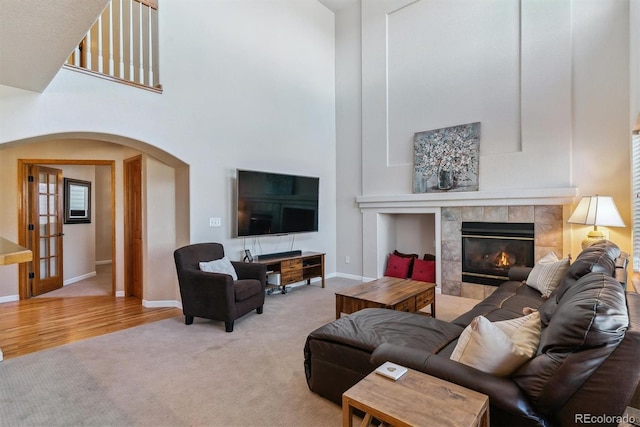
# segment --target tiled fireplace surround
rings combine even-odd
[[[546,205],[536,206],[485,206],[451,207],[443,208],[441,212],[441,279],[442,293],[478,299],[483,299],[497,288],[492,286],[467,283],[461,281],[462,270],[461,226],[463,221],[492,222],[509,222],[534,223],[535,233],[534,243],[535,249],[534,260],[538,260],[553,250],[559,257],[563,257],[563,206]]]
[[[384,270],[387,254],[393,249],[389,247],[387,230],[395,215],[410,214],[430,214],[434,219],[436,257],[439,259],[436,278],[440,293],[478,299],[483,299],[494,291],[497,287],[462,282],[462,263],[461,226],[463,221],[488,222],[533,222],[535,227],[535,262],[553,250],[560,257],[567,256],[565,238],[565,216],[570,205],[576,198],[576,188],[564,188],[549,190],[527,190],[516,192],[489,193],[485,192],[436,195],[417,195],[369,197],[360,197],[356,199],[363,215],[363,246],[365,250],[363,269],[363,277],[372,279],[381,275]]]

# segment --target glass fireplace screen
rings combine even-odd
[[[462,280],[466,282],[497,286],[508,279],[508,271],[513,266],[523,266],[532,267],[534,262],[534,223],[502,223],[480,222],[462,222]]]

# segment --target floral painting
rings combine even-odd
[[[480,122],[414,133],[414,166],[413,189],[414,193],[442,192],[453,191],[478,191],[478,174],[480,127]]]

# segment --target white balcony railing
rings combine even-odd
[[[126,82],[146,87],[160,90],[161,86],[159,82],[158,31],[158,0],[111,0],[85,37],[67,60],[66,65],[86,70]]]

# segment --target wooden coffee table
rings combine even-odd
[[[433,283],[389,277],[384,277],[370,282],[366,282],[344,290],[336,292],[336,319],[340,318],[341,313],[349,314],[365,308],[385,308],[409,312],[416,312],[430,304],[431,308],[431,316],[435,318],[435,291],[436,285]]]
[[[489,427],[489,399],[486,395],[420,372],[409,369],[409,371],[396,381],[383,377],[373,372],[344,393],[342,397],[343,419],[343,427],[353,427],[353,409],[359,409],[365,413],[361,426],[368,426],[372,418],[388,423],[393,426],[412,426],[416,427],[447,426],[457,427],[470,426]]]

